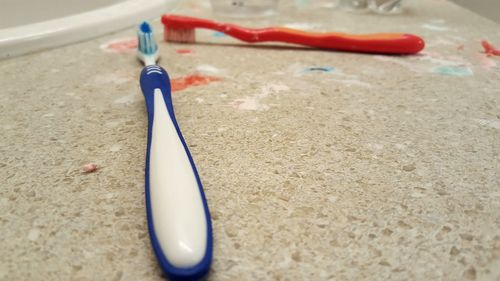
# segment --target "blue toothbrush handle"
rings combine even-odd
[[[148,136],[145,173],[146,194],[146,204],[149,233],[154,251],[162,268],[171,280],[198,280],[208,273],[212,258],[212,231],[209,211],[201,183],[194,163],[176,120],[172,103],[170,80],[166,71],[158,65],[152,65],[144,68],[141,73],[140,82],[145,99],[148,115]]]

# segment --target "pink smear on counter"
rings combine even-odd
[[[500,49],[498,49],[493,45],[487,41],[486,40],[482,40],[481,43],[484,49],[484,52],[489,56],[500,56]]]
[[[194,51],[189,49],[178,49],[177,48],[176,53],[181,54],[189,54],[194,53]]]
[[[113,40],[104,44],[100,46],[101,49],[107,52],[120,53],[128,53],[137,49],[138,43],[137,38],[127,38],[123,39],[119,39]]]
[[[172,92],[181,91],[186,89],[190,87],[205,85],[214,82],[223,80],[221,79],[223,78],[212,76],[208,76],[196,74],[192,75],[190,75],[183,77],[171,79],[171,88]]]
[[[83,173],[92,173],[96,171],[97,171],[98,167],[96,164],[93,163],[89,163],[84,165],[81,167]]]
[[[484,53],[480,53],[476,54],[477,57],[481,67],[484,69],[489,70],[497,66],[497,64],[494,59],[490,58],[491,56]]]

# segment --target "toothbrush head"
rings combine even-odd
[[[152,30],[151,26],[147,22],[143,22],[139,27],[137,34],[138,38],[138,46],[137,55],[140,60],[144,62],[145,65],[154,65],[159,57],[158,46],[156,43]]]

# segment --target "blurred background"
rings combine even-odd
[[[462,6],[483,16],[500,23],[500,0],[451,0],[454,2]]]

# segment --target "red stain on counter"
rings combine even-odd
[[[192,74],[194,75],[190,75],[183,77],[171,79],[171,88],[172,92],[181,91],[186,89],[190,87],[205,85],[213,82],[220,81],[223,79],[218,77],[212,76],[208,76],[196,74]]]
[[[485,53],[489,56],[500,56],[500,49],[498,49],[490,43],[488,41],[484,40],[480,42],[481,43],[484,49],[484,53]]]
[[[194,51],[189,49],[178,49],[177,48],[176,53],[181,54],[189,54],[194,53]]]

